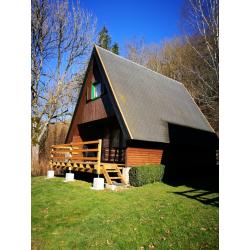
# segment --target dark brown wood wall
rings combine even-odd
[[[87,95],[89,99],[90,99],[91,93],[91,83],[98,81],[102,81],[101,77],[96,64],[93,59],[90,63],[86,78],[86,83],[82,91],[79,101],[77,108],[76,106],[75,116],[74,116],[67,140],[66,142],[68,143],[72,141],[82,141],[82,140],[79,134],[78,128],[78,124],[80,124],[101,119],[110,117],[114,115],[114,112],[106,94],[104,89],[104,93],[102,97],[92,101],[92,100],[87,100]]]
[[[126,166],[138,166],[148,164],[159,164],[162,162],[163,150],[164,149],[154,149],[142,148],[128,147],[126,150],[125,162]]]

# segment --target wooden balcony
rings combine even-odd
[[[51,145],[50,169],[56,168],[73,171],[89,172],[90,173],[103,174],[108,184],[112,184],[113,179],[119,180],[124,183],[125,183],[120,170],[126,165],[112,162],[101,162],[102,148],[102,139],[92,141],[69,143],[70,144]],[[110,176],[109,173],[116,173],[116,176]]]

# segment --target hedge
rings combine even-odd
[[[164,174],[165,165],[158,164],[156,165],[147,165],[132,167],[129,172],[129,179],[130,185],[135,186],[141,186],[149,183],[158,182],[162,181]]]

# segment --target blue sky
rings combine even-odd
[[[98,18],[98,30],[100,30],[104,24],[107,28],[112,38],[112,42],[118,42],[120,49],[120,54],[124,56],[124,47],[125,43],[135,37],[139,38],[144,37],[146,43],[158,43],[164,39],[172,38],[180,34],[179,26],[180,11],[183,0],[126,0],[121,1],[117,0],[90,0],[88,1],[81,1],[81,6],[92,12]]]

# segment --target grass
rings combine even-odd
[[[106,190],[102,191],[95,191],[90,189],[91,184],[83,181],[77,181],[69,183],[64,183],[63,178],[45,179],[45,177],[32,177],[32,249],[129,249],[185,249],[218,249],[218,207],[216,201],[219,194],[194,189],[184,186],[174,187],[161,183],[148,184],[142,187],[132,188],[124,191],[114,192]]]

